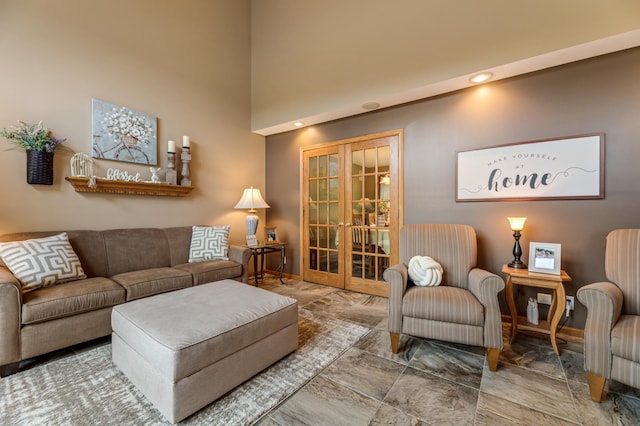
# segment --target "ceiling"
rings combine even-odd
[[[265,136],[297,129],[293,122],[300,121],[307,126],[367,112],[373,109],[388,107],[447,93],[471,86],[470,76],[482,71],[491,71],[495,81],[626,49],[640,46],[640,3],[636,0],[537,0],[533,2],[506,0],[393,0],[324,0],[320,2],[303,2],[288,0],[253,0],[251,41],[252,69],[251,127],[254,132]]]

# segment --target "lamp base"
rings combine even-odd
[[[253,212],[249,212],[245,220],[248,235],[255,235],[258,227],[259,219],[257,215]]]
[[[523,262],[520,260],[515,260],[511,262],[507,265],[507,266],[514,269],[527,269],[527,265]]]

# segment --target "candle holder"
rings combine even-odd
[[[167,152],[168,163],[166,173],[165,175],[166,183],[174,185],[177,185],[177,173],[175,165],[176,152]]]
[[[181,157],[182,167],[181,174],[182,178],[180,184],[184,186],[191,186],[189,164],[191,160],[190,147],[182,147]]]

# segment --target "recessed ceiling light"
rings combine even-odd
[[[493,77],[493,74],[489,72],[485,72],[483,73],[477,74],[473,76],[470,78],[470,82],[476,84],[488,81],[489,80]]]
[[[380,103],[376,102],[367,102],[363,104],[362,103],[361,107],[366,110],[374,110],[380,108]]]
[[[300,127],[304,126],[304,123],[300,121],[297,121],[292,124],[296,127]]]

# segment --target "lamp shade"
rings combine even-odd
[[[250,212],[255,212],[255,209],[260,208],[270,208],[263,198],[259,189],[251,187],[245,189],[241,198],[239,202],[235,206],[236,209],[249,209]]]
[[[237,209],[249,209],[245,222],[246,222],[248,236],[255,235],[259,221],[258,217],[255,213],[257,208],[270,208],[270,206],[266,203],[261,194],[259,189],[251,187],[244,190],[242,197],[235,207]]]
[[[508,217],[511,229],[514,231],[522,231],[524,227],[525,222],[527,218],[525,217]]]

